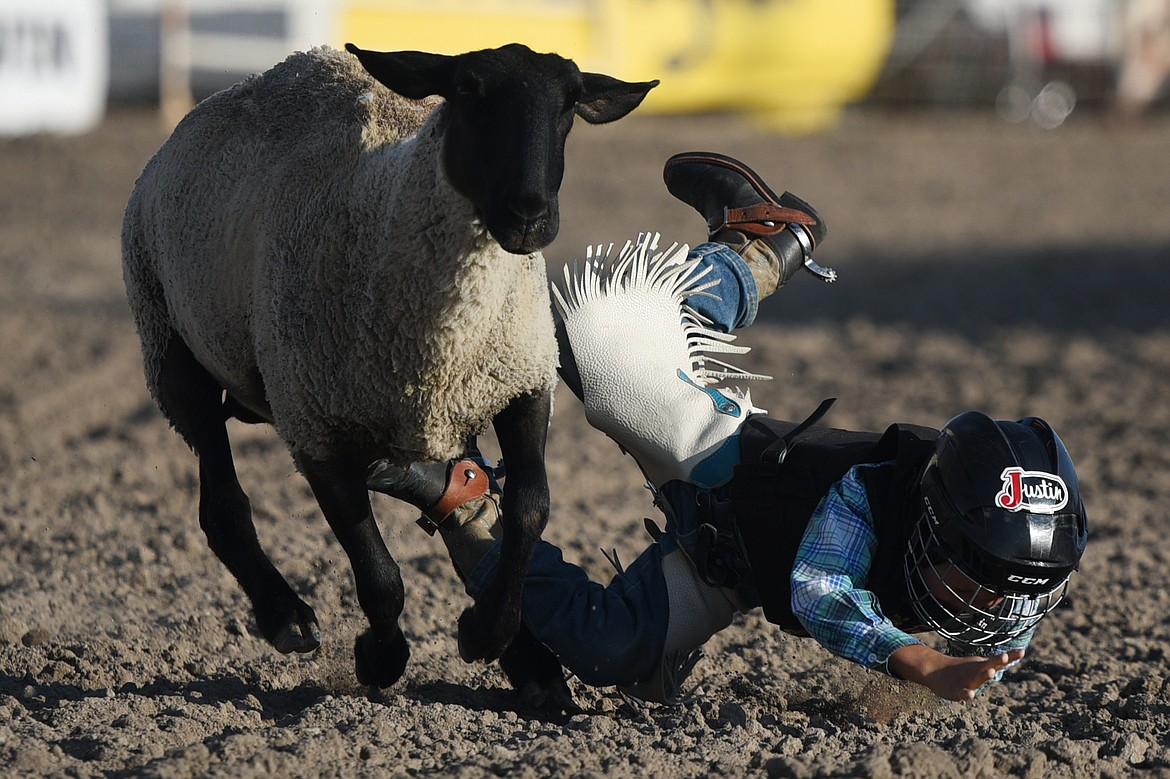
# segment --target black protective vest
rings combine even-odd
[[[903,559],[913,525],[919,516],[918,480],[923,466],[933,451],[938,430],[914,425],[892,424],[884,433],[858,432],[815,426],[799,429],[800,425],[759,415],[747,419],[740,431],[740,458],[731,483],[731,496],[736,524],[750,563],[752,581],[758,591],[766,619],[792,633],[808,635],[792,612],[790,576],[795,556],[811,516],[824,494],[856,464],[887,463],[862,473],[873,516],[878,544],[865,586],[876,595],[886,618],[903,627],[914,620],[903,571]]]

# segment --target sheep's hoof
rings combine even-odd
[[[297,598],[292,604],[286,604],[288,608],[280,607],[268,610],[263,614],[257,609],[256,614],[257,622],[261,633],[270,644],[280,652],[286,654],[294,652],[303,653],[315,651],[320,645],[320,635],[318,623],[312,608]]]
[[[519,684],[514,684],[515,692],[521,706],[546,714],[565,714],[570,716],[583,712],[576,703],[563,676],[558,675],[557,679],[530,679]]]
[[[389,687],[401,677],[405,670],[410,654],[408,643],[401,631],[397,630],[394,637],[389,640],[380,640],[371,629],[366,631],[356,639],[354,648],[356,677],[361,684],[381,688]]]
[[[511,642],[519,627],[518,614],[515,625],[510,626],[502,616],[496,620],[486,621],[481,618],[479,610],[474,605],[463,611],[458,622],[458,645],[461,658],[468,663],[479,660],[490,662],[501,657]]]
[[[498,663],[515,689],[520,705],[548,714],[575,714],[581,711],[573,699],[560,663],[550,650],[540,643],[523,626]]]
[[[271,643],[279,652],[286,654],[294,652],[301,653],[306,653],[314,651],[320,647],[320,634],[316,622],[296,625],[286,625],[274,638]]]

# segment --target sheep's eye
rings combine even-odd
[[[454,94],[460,97],[471,98],[479,96],[481,92],[481,86],[479,82],[472,78],[467,77],[457,81],[454,87]]]
[[[579,101],[580,101],[582,94],[582,89],[578,87],[568,89],[565,96],[565,111],[574,112]]]

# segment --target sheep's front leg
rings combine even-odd
[[[388,687],[399,679],[404,671],[409,657],[409,648],[398,624],[404,601],[403,584],[398,566],[389,552],[376,525],[365,484],[365,468],[343,458],[321,461],[299,456],[295,459],[309,483],[328,523],[348,557],[353,571],[359,603],[371,626],[355,641],[355,669],[358,680],[363,684],[379,687]]]
[[[544,455],[551,404],[551,392],[535,392],[515,398],[493,421],[507,473],[501,503],[501,520],[503,531],[499,561],[495,577],[480,594],[475,604],[461,615],[459,622],[459,644],[461,657],[466,661],[493,660],[500,657],[519,628],[521,616],[521,591],[533,551],[548,520],[549,494]]]

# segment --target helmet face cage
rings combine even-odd
[[[963,571],[946,545],[935,533],[934,524],[924,513],[913,529],[904,562],[904,567],[913,609],[925,625],[962,649],[978,651],[1001,646],[1021,636],[1036,626],[1062,600],[1068,585],[1068,575],[1049,591],[1028,594],[999,591],[977,581]]]

